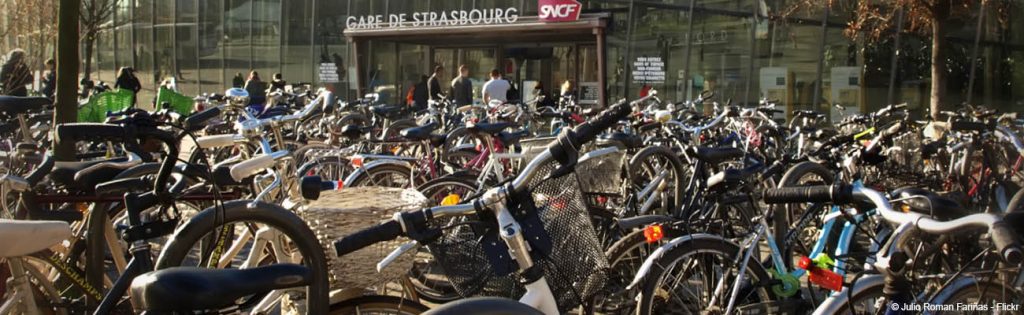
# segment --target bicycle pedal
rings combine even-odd
[[[797,299],[781,299],[783,300],[770,301],[739,306],[736,309],[736,314],[753,315],[763,314],[767,315],[770,314],[772,315],[805,314],[807,310],[804,310],[804,301]]]

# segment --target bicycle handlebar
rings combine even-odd
[[[912,224],[919,230],[929,234],[949,234],[973,228],[987,228],[997,251],[1006,263],[1016,265],[1024,261],[1024,254],[1018,241],[1016,233],[997,215],[984,213],[965,216],[951,221],[939,221],[927,215],[915,212],[903,212],[892,209],[891,203],[883,194],[868,188],[845,185],[791,187],[768,189],[763,194],[765,203],[831,202],[838,204],[850,204],[854,199],[867,200],[874,204],[875,208],[884,219],[894,225]]]

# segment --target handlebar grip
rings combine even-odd
[[[620,120],[626,117],[632,112],[632,108],[628,102],[623,101],[612,106],[600,113],[598,117],[576,127],[575,132],[575,144],[580,145],[592,141],[602,132],[608,129]]]
[[[763,196],[764,203],[772,204],[799,203],[806,202],[829,202],[839,204],[844,204],[852,202],[852,186],[846,185],[838,185],[822,186],[810,186],[788,187],[768,189],[764,191]]]
[[[274,165],[275,161],[271,155],[262,154],[264,155],[259,155],[248,160],[236,164],[230,168],[230,174],[235,181],[240,182],[244,179],[249,177],[260,171],[268,168]]]
[[[68,123],[58,125],[56,129],[56,142],[59,143],[67,141],[75,142],[84,141],[113,141],[118,142],[123,141],[128,137],[126,129],[120,125],[96,123]]]
[[[380,224],[344,237],[334,242],[335,252],[340,257],[377,243],[389,241],[403,235],[403,230],[400,223],[392,219]]]
[[[220,107],[212,107],[203,111],[193,114],[184,119],[183,126],[185,130],[194,131],[202,128],[211,120],[220,116],[221,115],[221,111]]]
[[[1000,221],[994,224],[989,231],[993,242],[998,252],[1005,262],[1011,265],[1019,265],[1024,259],[1024,252],[1022,252],[1017,236],[1013,229],[1006,222]]]
[[[194,140],[199,148],[206,149],[225,147],[234,145],[235,134],[225,134],[221,135],[215,135],[198,137]]]

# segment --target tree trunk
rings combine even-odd
[[[77,120],[77,110],[78,92],[77,79],[79,68],[79,33],[78,28],[80,5],[79,0],[60,0],[58,11],[57,62],[57,75],[56,100],[53,120],[55,124],[73,122]],[[73,160],[75,154],[73,143],[60,143],[54,142],[54,155],[56,159],[64,161]]]
[[[949,4],[945,1],[938,1],[936,5],[934,18],[932,24],[931,71],[930,116],[935,120],[939,120],[939,113],[943,104],[946,100],[945,98],[947,85],[946,41],[946,30],[945,23],[947,19],[949,10]]]

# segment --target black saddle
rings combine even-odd
[[[373,114],[387,118],[395,118],[402,115],[406,107],[401,105],[380,105],[368,107]]]
[[[219,310],[234,305],[236,300],[247,296],[266,293],[274,290],[308,285],[311,280],[311,271],[304,266],[292,264],[275,264],[267,266],[248,269],[214,269],[190,267],[176,267],[147,273],[134,279],[131,286],[132,299],[138,311],[169,312],[179,312],[190,313],[197,310]]]
[[[896,198],[902,199],[908,198],[902,201],[910,206],[910,210],[920,213],[930,215],[939,220],[947,221],[963,217],[972,214],[969,210],[965,209],[960,203],[946,196],[942,196],[934,192],[925,189],[913,187],[907,187],[894,190],[891,194]]]
[[[616,132],[599,137],[601,138],[597,142],[599,146],[615,145],[631,149],[640,148],[644,146],[642,138],[636,134],[619,132]]]
[[[113,164],[127,161],[127,158],[115,158],[113,159],[107,159],[90,161],[74,162],[56,162],[54,167],[48,176],[56,184],[71,188],[89,192],[93,191],[96,184],[108,181],[118,174],[109,175],[109,178],[104,178],[109,174],[99,169],[105,169],[106,167],[102,167],[95,168],[87,174],[82,175],[90,181],[91,185],[77,181],[79,177],[78,173],[91,167],[102,164]]]
[[[361,137],[373,129],[372,127],[366,127],[354,124],[349,124],[342,127],[340,131],[343,136],[350,139],[356,139]]]
[[[713,175],[707,179],[707,186],[710,190],[731,189],[740,186],[745,181],[747,181],[759,173],[759,171],[763,169],[762,165],[756,165],[741,169],[729,168]]]
[[[75,173],[74,180],[76,187],[86,192],[94,192],[98,185],[112,180],[124,171],[138,164],[133,163],[105,162],[92,165]]]
[[[745,155],[744,151],[740,149],[731,147],[719,148],[699,147],[697,150],[696,155],[698,159],[710,164],[718,164],[725,161],[741,158]]]
[[[497,137],[505,146],[509,146],[513,145],[518,144],[520,140],[530,135],[529,130],[525,129],[514,131],[503,131],[498,133]]]
[[[500,132],[512,127],[514,125],[512,123],[504,122],[499,122],[495,123],[479,123],[469,126],[466,128],[469,132],[477,134],[497,135]]]
[[[433,132],[438,128],[438,124],[436,122],[432,122],[425,125],[409,128],[404,129],[400,131],[400,135],[405,138],[409,140],[416,141],[421,141],[430,139]]]
[[[0,112],[12,115],[20,114],[28,112],[38,111],[53,103],[50,99],[43,97],[27,97],[5,96],[0,96]]]

